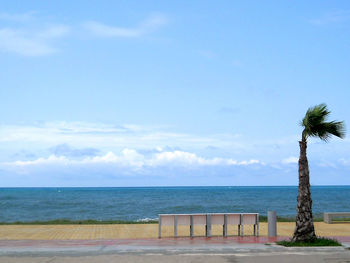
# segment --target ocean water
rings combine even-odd
[[[0,188],[0,222],[27,221],[61,219],[82,220],[86,219],[105,220],[144,220],[157,218],[159,213],[189,213],[212,212],[257,212],[265,216],[268,210],[275,210],[279,216],[295,216],[296,210],[297,187],[234,187],[151,187],[117,188]],[[350,211],[350,186],[312,186],[313,209],[314,214],[320,216],[325,211]]]

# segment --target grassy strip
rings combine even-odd
[[[350,222],[350,219],[348,218],[334,218],[333,217],[332,222]]]
[[[113,220],[104,220],[104,221],[88,219],[89,220],[79,220],[59,219],[55,219],[57,220],[41,221],[27,221],[29,222],[24,221],[8,222],[0,222],[0,225],[63,225],[74,224],[72,225],[78,224],[82,224],[86,225],[93,224],[154,224],[159,222],[157,221],[144,221],[146,222],[140,221],[133,221]]]
[[[58,219],[57,219],[56,220],[40,221],[28,221],[4,222],[0,222],[0,225],[53,225],[76,224],[155,224],[159,222],[157,220],[147,221],[138,221],[116,220],[95,220],[91,219],[83,220]],[[277,221],[280,222],[295,222],[295,217],[277,217]],[[259,216],[259,221],[262,222],[267,222],[267,216]],[[321,218],[314,218],[314,222],[321,222],[324,220]]]
[[[295,217],[278,217],[277,215],[277,222],[295,222]],[[261,216],[260,214],[259,219],[259,221],[262,222],[267,222],[267,216]],[[314,218],[314,222],[323,222],[323,218],[319,217],[315,217],[317,218]]]
[[[283,241],[279,241],[275,243],[286,247],[311,247],[330,246],[343,246],[337,240],[333,239],[326,238],[322,237],[317,237],[317,238],[310,241],[302,242]]]

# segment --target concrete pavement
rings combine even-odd
[[[287,234],[278,238],[266,238],[266,226],[262,223],[262,236],[258,237],[251,236],[239,237],[235,236],[226,238],[220,236],[208,238],[203,237],[187,238],[189,237],[175,238],[166,237],[161,239],[156,238],[157,234],[157,224],[139,225],[64,225],[0,226],[0,263],[31,263],[36,262],[41,263],[58,263],[62,262],[75,263],[116,262],[189,262],[242,262],[246,263],[253,262],[304,262],[311,263],[315,262],[341,263],[350,262],[350,224],[336,224],[328,225],[321,223],[316,224],[317,233],[329,236],[333,233],[338,234],[335,238],[343,243],[344,247],[306,248],[286,248],[272,244],[277,240],[289,239],[294,227],[294,223],[278,223],[278,232]],[[165,235],[171,235],[172,228],[164,230]],[[186,235],[189,229],[182,229],[180,234]],[[201,235],[203,229],[197,229],[195,233]],[[217,229],[219,235],[221,229]],[[250,234],[248,229],[245,233]]]
[[[238,254],[261,253],[269,254],[273,253],[328,252],[350,252],[347,248],[350,244],[350,238],[349,236],[342,247],[287,248],[273,244],[277,240],[283,240],[287,237],[271,238],[241,237],[224,238],[219,236],[213,238],[179,238],[157,239],[99,240],[62,240],[40,241],[36,240],[0,241],[0,256],[15,256],[28,255],[43,256],[48,255],[52,256],[61,255],[82,255],[117,254],[145,254],[149,253],[164,254]]]
[[[119,240],[57,241],[0,241],[0,262],[13,263],[59,263],[63,262],[70,263],[124,262],[147,262],[185,262],[183,263],[192,262],[204,263],[211,262],[219,263],[234,262],[242,262],[246,263],[253,262],[277,262],[281,263],[298,262],[316,263],[323,262],[331,263],[350,262],[350,251],[345,247],[303,248],[287,248],[275,245],[265,245],[262,239],[260,243],[252,243],[244,238],[239,242],[235,239],[214,238],[206,239],[196,238],[192,239],[188,238],[158,240],[157,242],[148,240]]]

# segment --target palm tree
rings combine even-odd
[[[300,150],[299,165],[299,184],[298,191],[296,225],[292,241],[311,241],[316,238],[313,221],[312,208],[312,202],[310,190],[309,173],[309,167],[306,153],[308,137],[317,137],[327,142],[332,135],[336,136],[340,138],[344,138],[345,132],[344,122],[331,121],[327,122],[327,118],[331,112],[327,108],[326,104],[321,104],[316,106],[312,107],[307,110],[306,114],[301,123],[304,128],[301,141],[299,141]]]

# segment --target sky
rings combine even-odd
[[[130,1],[2,1],[0,11],[0,187],[127,186],[288,185],[298,185],[298,145],[302,130],[300,122],[309,107],[325,102],[331,111],[331,119],[350,122],[350,1],[344,1]],[[312,185],[350,185],[350,138],[342,139],[333,138],[327,143],[314,139],[309,139],[308,152]]]

